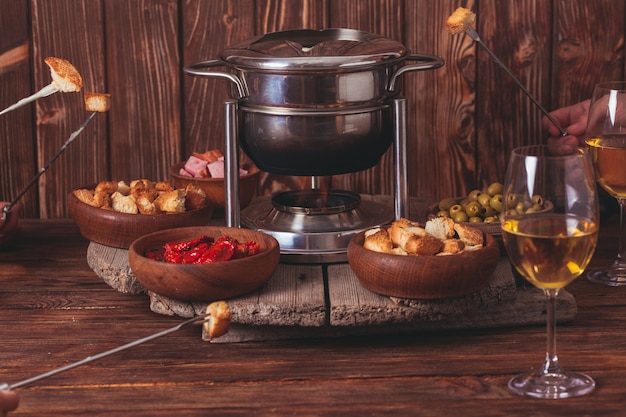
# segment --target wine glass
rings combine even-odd
[[[607,269],[590,272],[587,276],[590,281],[611,286],[619,286],[626,285],[626,249],[624,238],[626,230],[626,82],[608,82],[597,84],[594,90],[590,106],[586,134],[586,141],[594,167],[597,180],[601,187],[618,200],[620,211],[620,227],[618,253],[614,263]]]
[[[549,145],[537,145],[514,149],[511,155],[504,183],[501,222],[504,246],[513,265],[524,278],[535,286],[543,290],[547,300],[547,348],[545,360],[537,370],[516,376],[509,381],[508,387],[517,394],[538,398],[563,398],[579,396],[591,392],[595,386],[594,380],[585,374],[568,372],[561,368],[556,351],[556,300],[560,290],[583,273],[594,252],[597,241],[599,222],[599,205],[592,164],[587,150],[580,148],[571,148],[567,153],[560,147],[556,154]]]

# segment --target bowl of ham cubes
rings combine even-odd
[[[170,177],[176,187],[184,188],[190,183],[203,189],[214,208],[214,215],[224,211],[226,194],[225,189],[225,183],[224,156],[220,150],[211,150],[203,153],[194,152],[186,161],[180,162],[170,167]],[[245,208],[256,194],[260,179],[260,170],[251,162],[240,162],[239,199],[240,208]]]

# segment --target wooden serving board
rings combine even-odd
[[[363,288],[347,263],[320,265],[281,264],[267,284],[251,294],[228,300],[232,315],[232,324],[228,333],[213,342],[238,342],[293,338],[352,336],[472,328],[485,328],[541,324],[545,323],[545,298],[541,291],[533,287],[517,285],[508,258],[502,258],[487,287],[473,294],[452,299],[426,300],[407,300],[378,295]],[[128,264],[128,251],[90,242],[87,253],[87,261],[94,272],[113,288],[125,293],[150,296],[150,309],[159,314],[192,317],[205,311],[207,303],[192,303],[169,299],[144,290],[133,275]],[[560,322],[573,320],[577,309],[574,297],[566,291],[561,291],[557,306],[557,316]]]

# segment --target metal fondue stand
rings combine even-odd
[[[228,99],[224,101],[225,119],[225,150],[224,154],[225,170],[225,215],[226,225],[230,227],[241,227],[241,212],[239,198],[239,168],[238,109],[238,100]],[[407,114],[407,98],[396,98],[392,102],[394,123],[393,148],[394,173],[395,177],[394,188],[394,220],[403,217],[409,217],[409,210],[407,180],[406,124]],[[292,256],[282,255],[282,261],[297,263],[303,262],[310,263],[345,261],[345,251],[340,250],[327,254],[313,253],[306,255],[301,252]],[[285,242],[278,231],[275,236],[281,245],[281,251]],[[383,221],[379,224],[371,224],[366,228],[379,226],[387,222]],[[356,234],[362,230],[351,230],[350,235]],[[292,232],[292,238],[299,233]],[[275,235],[270,230],[269,235]],[[315,188],[315,177],[313,184]]]
[[[406,137],[406,101],[395,88],[396,81],[406,72],[434,69],[443,66],[443,59],[434,55],[412,54],[399,42],[374,34],[351,29],[334,28],[319,30],[294,30],[270,33],[235,44],[222,51],[219,59],[198,62],[184,69],[189,75],[227,78],[236,85],[231,92],[232,99],[225,100],[225,223],[231,227],[243,227],[269,234],[280,242],[282,262],[307,263],[343,262],[347,259],[347,247],[353,236],[365,230],[390,223],[395,219],[408,216]],[[393,143],[394,166],[394,212],[385,204],[349,191],[324,187],[321,178],[361,171],[375,166]],[[260,169],[274,174],[313,177],[312,189],[277,192],[270,199],[258,198],[241,211],[239,200],[239,148],[245,151]],[[228,72],[212,70],[219,66],[227,66]],[[413,65],[403,65],[407,61],[415,61]]]

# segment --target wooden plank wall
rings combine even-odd
[[[509,151],[517,145],[542,142],[541,114],[482,49],[465,36],[449,36],[442,23],[457,6],[469,7],[478,14],[477,29],[481,37],[548,109],[586,99],[597,81],[624,79],[624,37],[625,5],[623,0],[516,0],[149,0],[0,0],[0,105],[1,109],[49,83],[49,72],[43,61],[46,56],[61,56],[76,65],[85,80],[84,91],[110,92],[114,101],[111,111],[98,116],[21,202],[20,215],[29,219],[66,217],[65,197],[74,188],[105,179],[167,178],[168,167],[196,150],[224,147],[223,104],[230,86],[225,80],[185,76],[182,67],[201,60],[217,58],[222,49],[234,42],[272,31],[301,28],[345,27],[374,32],[402,42],[412,51],[440,55],[447,63],[440,70],[405,74],[403,78],[408,107],[409,194],[432,199],[461,194],[503,177]],[[0,200],[11,200],[86,118],[82,93],[59,93],[0,117]],[[331,178],[334,186],[362,193],[393,193],[393,160],[389,151],[374,169]],[[301,178],[264,175],[261,193],[300,186]]]

